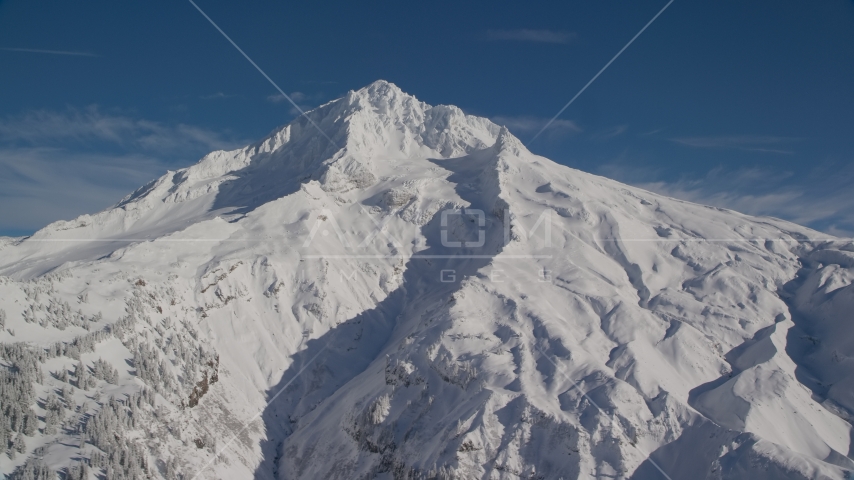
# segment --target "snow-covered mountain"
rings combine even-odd
[[[428,106],[387,82],[379,81],[314,110],[252,146],[209,154],[194,166],[164,175],[105,211],[49,225],[27,239],[0,239],[0,289],[2,410],[0,471],[41,479],[63,470],[69,478],[353,478],[650,478],[848,478],[854,469],[851,422],[854,417],[854,245],[778,219],[759,218],[671,199],[553,163],[531,153],[504,128],[450,106]]]

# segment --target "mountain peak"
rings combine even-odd
[[[346,136],[346,148],[349,153],[361,153],[367,156],[394,156],[394,152],[409,154],[415,150],[425,148],[424,155],[446,157],[461,156],[493,144],[500,128],[487,119],[467,115],[456,106],[441,105],[431,106],[404,92],[396,85],[384,80],[378,80],[360,89],[349,92],[341,101],[341,109],[326,115],[342,118],[347,125]]]
[[[375,113],[386,114],[393,113],[394,109],[404,106],[417,106],[422,108],[427,106],[415,98],[415,97],[404,92],[396,85],[385,80],[380,79],[369,84],[357,90],[348,92],[346,99],[346,104],[352,107],[365,107],[370,106],[378,111]]]
[[[383,96],[387,97],[396,96],[406,96],[411,97],[411,95],[405,93],[394,83],[381,79],[379,79],[357,90],[357,92],[364,92],[374,97]]]
[[[524,152],[528,152],[528,151],[522,142],[512,134],[506,126],[501,126],[500,130],[493,148],[499,154],[503,151],[507,151],[514,155],[519,156]]]

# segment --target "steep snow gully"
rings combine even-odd
[[[379,81],[306,113],[332,142],[303,117],[245,148],[210,153],[193,166],[160,177],[103,212],[51,224],[28,238],[0,238],[0,371],[2,410],[0,470],[17,478],[86,478],[429,479],[608,478],[637,479],[849,479],[854,468],[851,423],[854,419],[854,244],[783,221],[683,202],[568,168],[531,153],[505,128],[451,106],[429,106],[387,82]]]
[[[358,377],[369,369],[388,372],[390,351],[415,333],[421,325],[412,325],[411,319],[421,319],[425,314],[441,315],[446,313],[454,293],[459,290],[459,281],[474,275],[487,266],[503,245],[497,239],[504,239],[503,224],[493,215],[485,216],[482,212],[491,212],[498,199],[495,195],[483,194],[484,189],[497,182],[494,158],[474,156],[457,159],[431,161],[452,173],[447,178],[466,206],[444,217],[437,215],[421,228],[426,247],[407,261],[400,286],[372,308],[341,324],[323,336],[307,343],[306,348],[294,356],[293,364],[277,385],[267,392],[271,397],[280,396],[266,408],[263,417],[268,430],[278,432],[263,449],[266,457],[256,472],[256,478],[278,478],[278,464],[286,442],[289,448],[299,449],[288,441],[291,425],[282,420],[305,415],[320,404],[334,413],[336,406],[336,392],[356,387],[360,382]],[[359,438],[365,445],[360,445],[384,456],[370,472],[374,475],[383,469],[402,468],[395,464],[393,440],[386,444],[371,445],[368,438]],[[310,431],[312,421],[322,422],[327,413],[320,409],[305,428]],[[356,476],[344,464],[332,469],[347,476]],[[294,469],[305,470],[307,466],[301,464],[301,455],[295,454]],[[448,237],[448,230],[453,230],[454,240]],[[466,247],[473,242],[478,247]],[[482,234],[483,246],[478,240]],[[475,223],[479,228],[470,228]]]

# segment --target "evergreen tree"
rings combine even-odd
[[[88,480],[90,473],[88,465],[83,462],[81,462],[76,465],[69,467],[66,471],[66,480]]]
[[[56,480],[56,473],[45,464],[41,458],[29,458],[25,464],[20,467],[8,477],[11,480]]]
[[[9,427],[8,422],[4,419],[0,419],[0,437],[0,451],[6,450],[9,447],[12,435],[12,431]]]
[[[77,387],[83,390],[88,390],[88,377],[87,373],[86,368],[82,361],[79,361],[75,367],[75,376],[77,380]]]
[[[53,410],[47,410],[45,416],[45,420],[44,435],[52,435],[57,433],[57,428],[58,420],[57,413]]]
[[[61,395],[64,402],[66,406],[70,407],[74,405],[73,398],[73,393],[71,388],[63,386],[61,390]]]
[[[29,436],[33,436],[37,429],[38,422],[38,418],[35,412],[29,407],[24,414],[23,423],[21,432],[25,435]]]

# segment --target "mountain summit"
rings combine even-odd
[[[850,421],[854,416],[854,347],[849,326],[854,305],[854,246],[793,224],[675,200],[562,166],[532,153],[505,128],[451,106],[428,106],[388,82],[378,81],[313,110],[255,144],[237,150],[212,152],[193,166],[162,176],[103,212],[52,224],[26,239],[0,244],[0,288],[4,381],[3,408],[11,423],[1,431],[16,454],[0,458],[0,470],[24,473],[54,470],[174,478],[635,478],[847,478],[853,470]]]

